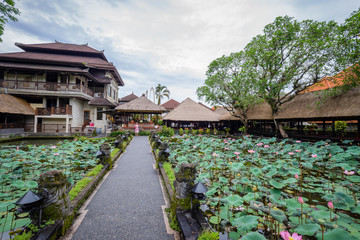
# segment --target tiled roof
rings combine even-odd
[[[162,104],[163,105],[160,105],[166,109],[173,109],[179,105],[180,103],[173,99],[170,99],[170,100]]]
[[[86,53],[90,53],[94,54],[103,55],[103,51],[99,51],[95,49],[90,47],[86,44],[81,44],[83,45],[64,43],[56,42],[54,43],[49,43],[31,44],[15,43],[16,46],[26,51],[39,51],[43,50],[48,51],[56,51],[71,52]]]
[[[95,98],[88,102],[89,105],[100,106],[109,106],[114,107],[118,106],[116,104],[111,102],[105,98]]]
[[[130,94],[124,97],[119,99],[119,101],[125,102],[129,102],[133,100],[138,98],[138,96],[137,96],[133,93]]]

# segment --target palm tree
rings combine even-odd
[[[155,89],[155,95],[158,102],[157,104],[160,105],[161,101],[161,99],[165,96],[169,99],[170,92],[167,88],[166,86],[162,86],[161,84],[158,84]]]

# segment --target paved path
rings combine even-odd
[[[154,161],[150,149],[148,138],[145,136],[139,136],[134,138],[108,176],[83,212],[87,214],[72,237],[75,240],[109,239],[126,240],[167,240],[174,239],[173,235],[167,234],[164,219],[163,212],[161,206],[165,204],[158,177],[156,171],[153,167]]]

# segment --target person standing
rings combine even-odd
[[[135,125],[135,136],[138,136],[139,130],[139,126],[137,122]]]

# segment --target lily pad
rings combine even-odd
[[[243,240],[266,240],[266,238],[261,234],[257,232],[252,232],[248,233],[240,239]]]
[[[304,224],[299,226],[293,231],[301,235],[312,236],[316,234],[320,229],[321,228],[319,224]]]

